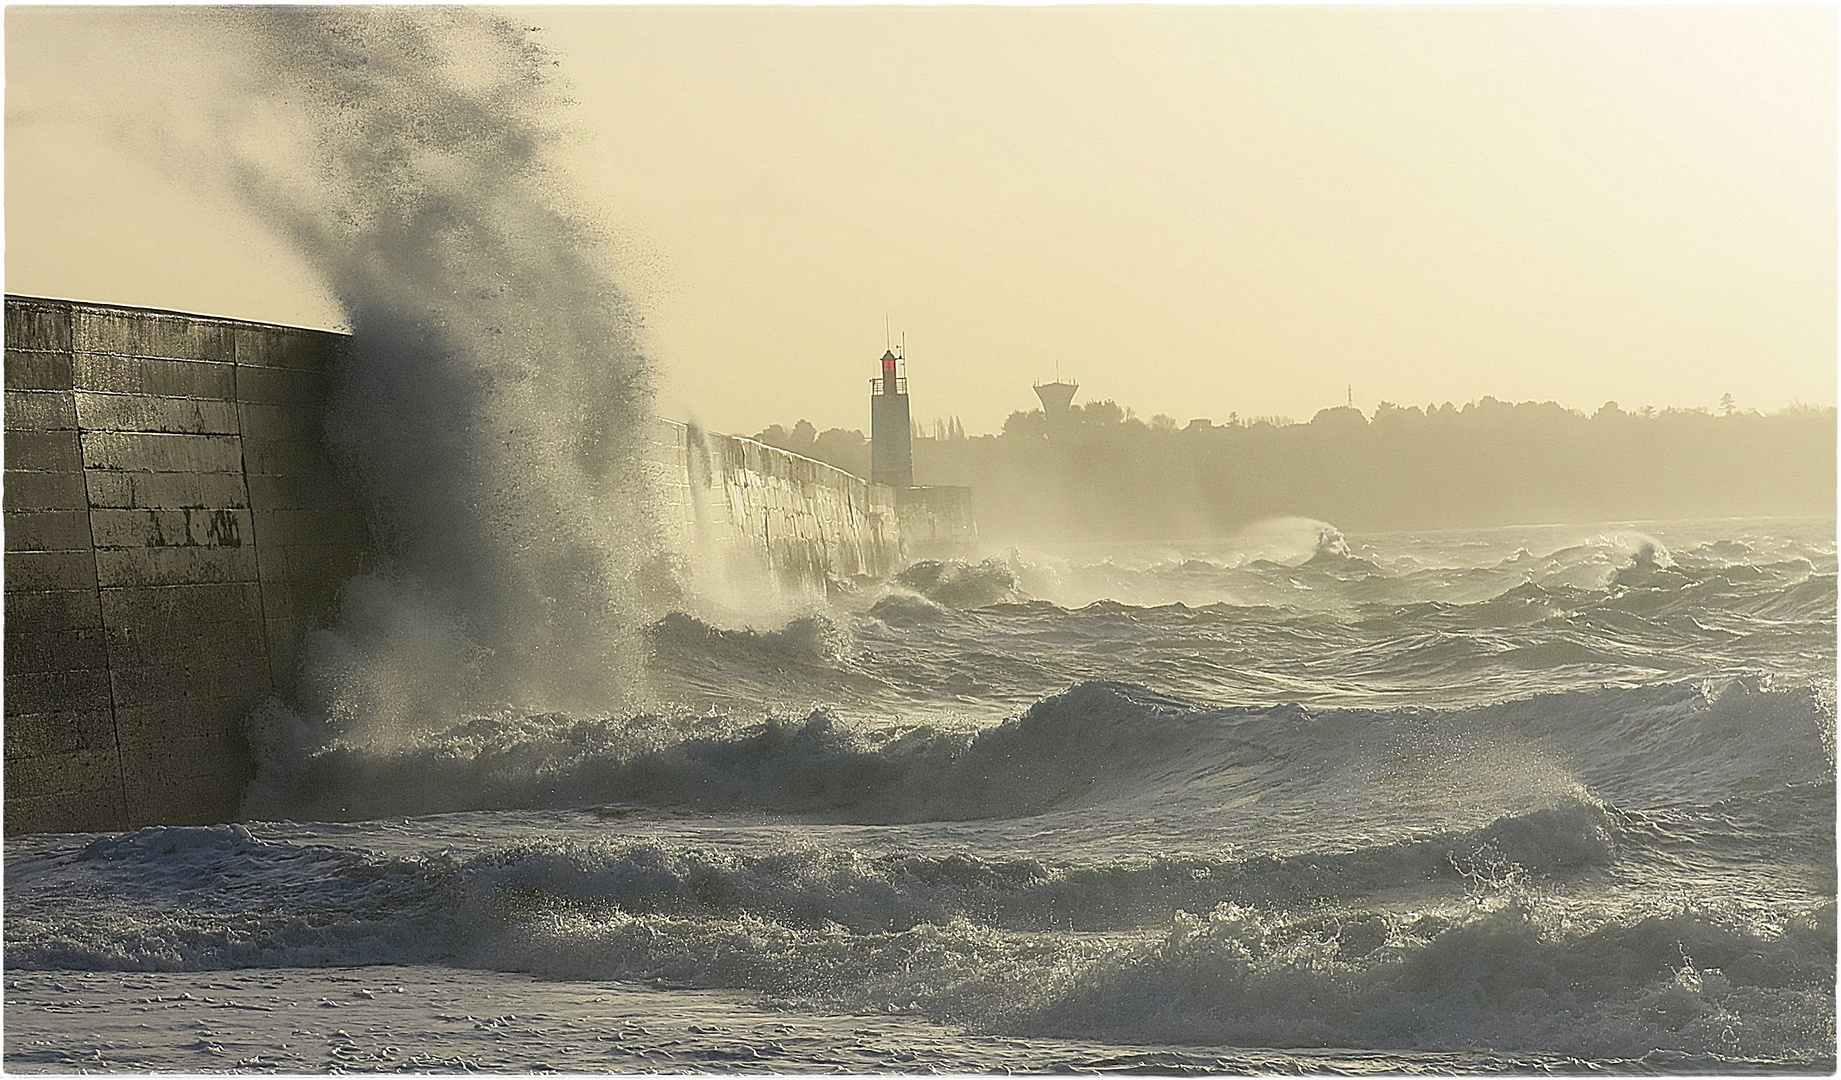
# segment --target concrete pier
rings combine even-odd
[[[890,576],[904,565],[895,490],[863,480],[827,464],[751,440],[660,419],[655,421],[652,459],[669,529],[679,550],[702,567],[725,576],[715,584],[749,589],[767,584],[780,591],[822,593],[830,581]]]
[[[266,696],[290,693],[304,630],[330,618],[340,584],[364,565],[368,545],[362,513],[328,458],[321,435],[328,383],[342,335],[174,313],[8,296],[5,303],[5,832],[117,829],[152,822],[199,822],[229,819],[252,770],[243,720]]]
[[[372,564],[372,548],[357,493],[341,476],[324,443],[325,410],[346,337],[335,333],[151,310],[12,296],[5,300],[5,832],[107,830],[230,820],[254,771],[244,721],[267,697],[292,697],[306,631],[333,622],[342,583]],[[668,530],[686,563],[716,568],[736,586],[821,593],[831,581],[891,575],[910,557],[955,549],[973,535],[965,489],[892,489],[761,443],[657,419],[648,447]]]

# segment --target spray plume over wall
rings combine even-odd
[[[597,263],[598,238],[568,206],[547,161],[564,133],[551,120],[562,109],[549,60],[519,26],[471,10],[295,8],[216,11],[197,16],[248,47],[247,91],[219,122],[236,193],[292,241],[340,299],[355,335],[330,408],[329,437],[365,489],[383,557],[381,570],[348,586],[341,626],[310,641],[302,687],[306,703],[346,735],[374,738],[464,709],[504,704],[540,710],[617,709],[637,692],[638,583],[655,548],[641,453],[652,389],[630,305]]]

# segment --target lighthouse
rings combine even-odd
[[[871,482],[900,489],[913,487],[912,449],[909,400],[904,358],[891,348],[881,357],[879,374],[871,382]]]

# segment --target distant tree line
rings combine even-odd
[[[1000,435],[918,438],[914,444],[917,483],[972,486],[981,531],[989,538],[1018,540],[1167,539],[1229,534],[1258,519],[1294,515],[1323,519],[1346,529],[1372,530],[1734,516],[1833,516],[1836,508],[1836,408],[1796,407],[1769,415],[1736,409],[1728,396],[1717,411],[1647,408],[1629,413],[1610,401],[1589,415],[1548,402],[1509,403],[1486,397],[1465,405],[1403,406],[1382,402],[1371,417],[1350,406],[1321,410],[1308,424],[1269,418],[1179,422],[1161,414],[1145,421],[1113,401],[1091,401],[1054,417],[1037,410],[1013,412]],[[863,476],[869,471],[869,444],[861,431],[834,428],[821,433],[802,420],[790,430],[776,425],[755,438]]]
[[[820,432],[807,420],[801,419],[790,429],[776,424],[753,436],[757,441],[830,464],[860,477],[868,477],[871,465],[871,453],[868,439],[861,430],[833,428]]]

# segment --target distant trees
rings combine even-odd
[[[948,441],[963,440],[966,436],[958,417],[954,416],[949,418],[937,418],[932,422],[931,433],[916,430],[916,438],[931,438],[937,441]]]
[[[1408,406],[1383,401],[1370,416],[1348,406],[1324,409],[1302,425],[1279,417],[1178,421],[1161,413],[1145,423],[1113,400],[1087,402],[1053,418],[1036,409],[1011,413],[1001,435],[964,436],[953,424],[914,444],[919,483],[972,486],[981,529],[987,537],[1042,540],[1182,537],[1230,533],[1257,519],[1289,515],[1315,516],[1349,529],[1429,528],[1521,523],[1727,516],[1835,514],[1835,408],[1797,407],[1769,416],[1738,408],[1727,396],[1716,410],[1645,408],[1632,413],[1609,401],[1588,415],[1550,401],[1510,403],[1489,396],[1469,403]],[[775,425],[756,438],[866,476],[870,449],[861,431],[825,430],[802,421],[788,430]]]
[[[751,437],[757,441],[824,462],[859,476],[868,476],[872,464],[868,439],[861,430],[833,428],[820,432],[807,420],[801,419],[789,430],[780,425],[774,425]]]

